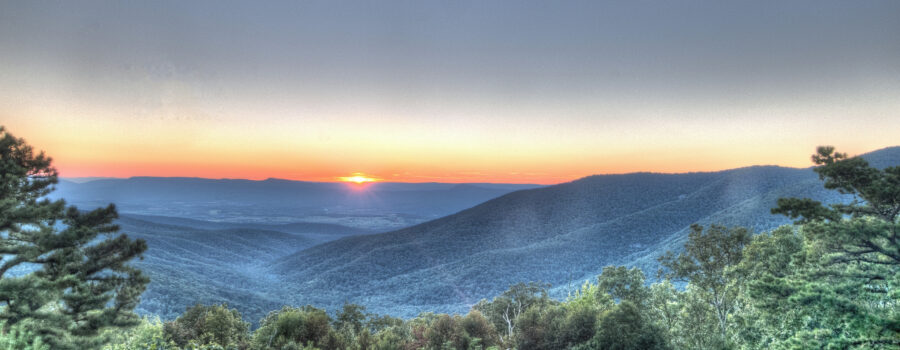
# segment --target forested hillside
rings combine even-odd
[[[135,263],[152,280],[142,297],[138,311],[145,314],[154,314],[166,318],[173,317],[183,311],[185,307],[198,303],[226,302],[239,306],[247,316],[260,317],[270,310],[281,305],[279,289],[271,288],[272,282],[260,268],[266,261],[326,241],[317,233],[297,234],[237,225],[232,227],[211,223],[209,228],[203,229],[201,221],[190,221],[191,226],[180,226],[165,224],[124,215],[117,220],[117,224],[131,237],[142,239],[151,247],[141,260]],[[163,221],[159,216],[155,220]]]
[[[635,174],[592,176],[566,184],[515,192],[447,217],[397,231],[377,235],[350,237],[310,248],[275,262],[271,268],[281,284],[287,285],[296,304],[310,303],[334,309],[344,300],[364,304],[374,311],[409,317],[423,311],[462,312],[482,298],[498,294],[512,284],[522,281],[544,281],[555,287],[552,294],[559,298],[583,281],[599,274],[602,267],[610,264],[637,266],[651,272],[657,269],[656,257],[683,244],[692,223],[747,226],[756,232],[772,229],[790,221],[769,212],[779,197],[806,197],[826,202],[842,200],[836,192],[825,190],[813,170],[760,166],[710,173],[670,174]],[[900,148],[895,147],[867,154],[879,165],[900,164]]]

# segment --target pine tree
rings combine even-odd
[[[13,136],[0,126],[0,259],[0,321],[4,322],[2,331],[6,333],[12,326],[23,325],[54,349],[86,349],[99,347],[104,342],[99,332],[105,328],[130,327],[141,321],[133,312],[149,280],[142,272],[127,263],[140,255],[148,248],[143,240],[131,240],[125,234],[116,235],[118,228],[113,222],[118,216],[114,205],[85,212],[67,204],[62,200],[51,200],[46,197],[54,188],[58,174],[51,164],[51,159],[42,152],[37,153],[22,139]]]
[[[784,308],[801,316],[802,322],[792,327],[792,332],[781,339],[785,347],[802,346],[816,348],[857,348],[896,349],[900,344],[900,274],[900,170],[898,166],[881,169],[871,167],[865,159],[835,152],[833,147],[819,147],[812,159],[817,166],[814,170],[824,182],[824,187],[853,197],[852,202],[827,205],[808,199],[789,198],[779,199],[777,207],[771,211],[797,218],[803,241],[802,249],[788,255],[764,254],[755,259],[764,272],[749,284],[752,298],[762,313],[784,318]],[[792,238],[788,235],[773,236],[757,243]],[[783,272],[784,268],[770,268],[779,266],[790,267],[790,273]]]

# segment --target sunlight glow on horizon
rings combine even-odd
[[[349,182],[357,184],[369,183],[374,182],[380,181],[380,179],[373,178],[366,175],[362,173],[355,173],[351,176],[343,177],[338,177],[338,180],[342,182]]]
[[[497,138],[483,132],[443,134],[424,125],[402,132],[378,130],[367,136],[354,131],[335,130],[327,137],[295,137],[291,130],[304,133],[304,127],[283,122],[278,125],[255,125],[251,131],[239,124],[180,122],[138,124],[114,122],[112,118],[57,118],[67,112],[52,107],[48,113],[16,113],[0,107],[0,119],[10,132],[49,154],[63,177],[122,177],[141,176],[263,179],[276,178],[307,181],[328,182],[355,173],[392,182],[489,182],[551,184],[566,182],[590,175],[641,172],[677,173],[699,171],[714,171],[753,165],[811,166],[809,156],[818,145],[833,145],[843,152],[858,154],[896,145],[900,123],[880,122],[870,116],[890,115],[890,107],[870,114],[855,112],[857,124],[849,125],[827,110],[806,112],[820,117],[815,124],[802,119],[780,119],[776,117],[752,127],[748,123],[672,121],[616,121],[604,129],[543,132],[545,136],[514,137],[500,125],[472,124],[475,129],[497,128]],[[521,129],[515,132],[528,134],[533,131]],[[882,125],[878,128],[868,128],[865,124]],[[100,110],[89,115],[103,116]]]

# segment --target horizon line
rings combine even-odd
[[[586,178],[594,176],[609,176],[639,174],[653,174],[672,175],[721,172],[756,167],[775,167],[791,169],[807,169],[816,166],[812,165],[805,167],[795,167],[773,164],[755,164],[750,165],[714,170],[687,171],[681,172],[664,172],[647,170],[616,173],[600,173],[578,176],[570,180],[552,183],[505,182],[477,181],[388,181],[381,179],[367,183],[370,184],[380,183],[403,184],[493,184],[516,185],[530,185],[549,186],[577,181]],[[139,178],[172,179],[230,180],[237,181],[249,181],[260,182],[274,180],[311,183],[322,183],[347,184],[351,182],[337,180],[341,176],[335,176],[333,181],[308,180],[272,177],[262,178],[233,178],[227,177],[217,178],[197,176],[163,176],[137,175],[125,177],[97,176],[87,176],[67,177],[61,175],[57,178],[78,183],[85,183],[100,180],[125,180]],[[874,153],[900,147],[900,145],[889,146],[850,156],[851,157],[863,156]],[[80,182],[70,180],[86,180]]]

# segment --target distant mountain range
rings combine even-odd
[[[568,285],[596,277],[604,266],[612,264],[638,266],[649,272],[656,271],[656,258],[664,252],[681,246],[692,223],[748,226],[757,231],[768,230],[789,222],[786,218],[769,214],[779,197],[806,197],[827,202],[846,200],[833,192],[824,190],[818,177],[811,170],[768,166],[754,166],[717,172],[677,174],[643,173],[595,176],[549,187],[517,191],[449,216],[392,232],[344,238],[303,250],[273,262],[269,267],[295,304],[314,304],[333,308],[345,301],[361,303],[376,311],[406,316],[425,310],[461,313],[480,299],[495,296],[512,284],[525,281],[544,281],[556,286],[554,295],[564,296]],[[893,147],[864,155],[876,166],[900,165],[900,147]]]
[[[451,214],[512,191],[540,187],[539,185],[501,184],[397,183],[373,183],[360,186],[355,184],[311,182],[271,179],[259,181],[244,180],[189,178],[134,177],[126,179],[102,179],[78,182],[61,180],[53,196],[84,208],[91,208],[115,203],[122,213],[190,218],[218,222],[233,222],[286,223],[302,221],[339,224],[363,229],[384,231],[408,226]]]
[[[656,257],[683,244],[691,223],[749,226],[759,233],[789,222],[769,212],[779,197],[807,197],[830,203],[849,199],[825,190],[813,170],[767,166],[758,166],[715,172],[673,174],[642,173],[592,176],[555,186],[470,184],[378,184],[359,192],[346,185],[275,180],[258,181],[163,178],[102,179],[78,184],[63,182],[57,195],[85,208],[115,201],[122,212],[119,222],[125,234],[147,240],[150,249],[137,265],[153,279],[138,310],[172,319],[191,304],[228,302],[254,321],[284,304],[301,305],[312,304],[333,311],[346,301],[364,304],[370,311],[408,317],[422,311],[463,312],[479,299],[493,297],[516,282],[541,281],[553,284],[552,295],[561,297],[586,279],[594,279],[607,264],[638,266],[650,274],[657,270]],[[900,147],[891,147],[863,155],[876,167],[900,165]],[[382,234],[384,227],[416,224]],[[427,221],[430,215],[446,215]]]

